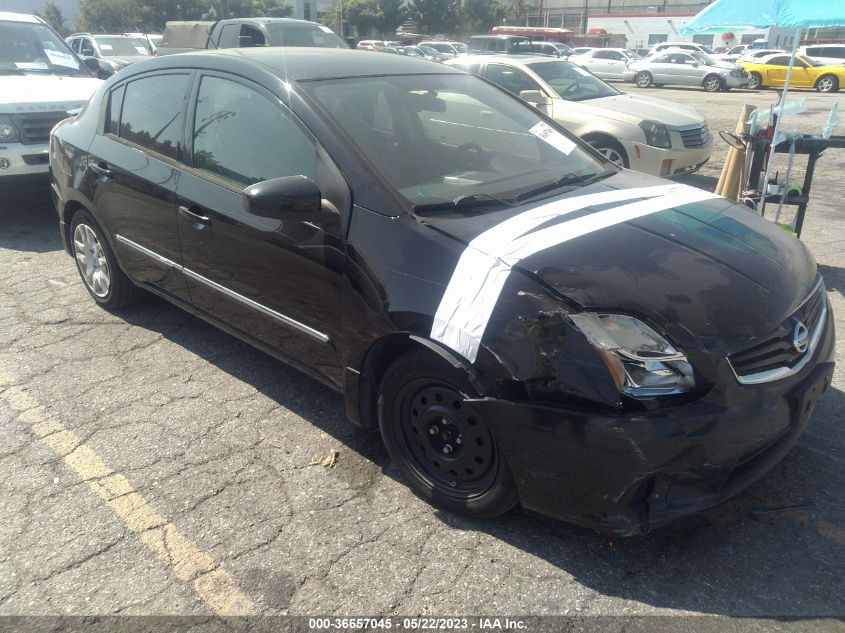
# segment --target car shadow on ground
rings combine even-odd
[[[836,291],[845,296],[845,268],[837,266],[833,266],[820,264],[818,268],[824,280],[825,285],[828,291]]]
[[[0,248],[41,253],[63,249],[59,233],[57,216],[48,192],[38,194],[16,195],[6,194],[0,195]]]
[[[593,602],[596,612],[602,612],[605,597],[620,598],[660,608],[740,616],[845,616],[845,603],[841,570],[845,568],[845,476],[840,461],[831,457],[845,449],[845,428],[841,423],[841,413],[845,408],[845,393],[832,388],[819,404],[809,429],[789,457],[750,489],[713,510],[677,522],[643,537],[611,538],[578,527],[516,511],[493,521],[471,521],[456,515],[431,509],[450,529],[481,531],[562,571],[561,582],[568,578],[595,591]],[[119,312],[119,316],[135,326],[157,332],[323,430],[356,455],[377,465],[387,477],[401,479],[389,461],[377,432],[358,430],[346,421],[342,396],[329,388],[156,297],[151,297],[141,305]],[[0,211],[5,230],[0,232],[0,247],[42,252],[61,248],[55,216],[40,212],[23,217]],[[827,273],[830,288],[842,289],[842,269]],[[494,555],[488,560],[491,565],[507,566],[511,563]],[[516,566],[508,571],[517,579],[521,570]],[[530,586],[531,578],[519,581],[521,587]],[[574,606],[561,604],[561,611]]]

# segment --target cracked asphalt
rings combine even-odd
[[[97,308],[84,290],[73,262],[61,249],[56,216],[46,195],[3,199],[0,208],[0,615],[363,615],[714,615],[748,618],[796,616],[807,630],[842,630],[845,613],[845,379],[840,368],[799,445],[772,473],[734,500],[700,516],[691,517],[645,537],[613,540],[561,523],[518,513],[480,524],[437,511],[410,494],[389,462],[377,433],[358,431],[345,421],[341,397],[316,382],[152,296],[143,305],[113,315]],[[829,150],[819,163],[804,238],[820,263],[841,333],[845,331],[845,216],[843,212],[845,151]],[[742,102],[766,105],[776,99],[775,91],[705,94],[699,90],[651,89],[647,94],[688,103],[706,111],[712,130],[734,128]],[[835,96],[806,93],[810,109],[787,126],[817,132]],[[712,162],[688,182],[713,188],[727,147],[719,140]],[[339,453],[334,468],[311,464],[334,449]],[[840,341],[836,359],[845,361]]]

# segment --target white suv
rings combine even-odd
[[[48,148],[50,132],[54,125],[82,107],[102,81],[93,77],[88,67],[67,46],[58,34],[39,17],[22,14],[0,12],[0,192],[44,188],[49,182]]]
[[[803,46],[798,49],[798,55],[811,58],[816,61],[819,61],[826,65],[840,65],[845,64],[845,45],[841,44],[826,44],[824,45],[815,45]]]

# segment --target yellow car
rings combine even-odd
[[[814,88],[820,92],[836,92],[845,81],[845,65],[826,65],[806,57],[797,56],[795,61],[790,82],[790,87],[801,88]],[[765,87],[780,87],[784,85],[791,55],[779,53],[763,57],[754,62],[738,62],[749,74],[751,79],[746,87],[754,89]]]

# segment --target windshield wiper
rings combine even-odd
[[[414,211],[426,211],[444,209],[454,209],[475,206],[482,204],[490,204],[490,202],[504,206],[510,207],[514,206],[514,202],[497,197],[490,194],[481,193],[475,194],[462,194],[450,201],[444,201],[414,205]]]
[[[576,185],[585,186],[619,173],[616,169],[610,168],[597,173],[581,175],[569,174],[564,175],[552,181],[539,186],[533,189],[523,192],[516,197],[516,201],[520,202],[540,194],[556,189]]]

